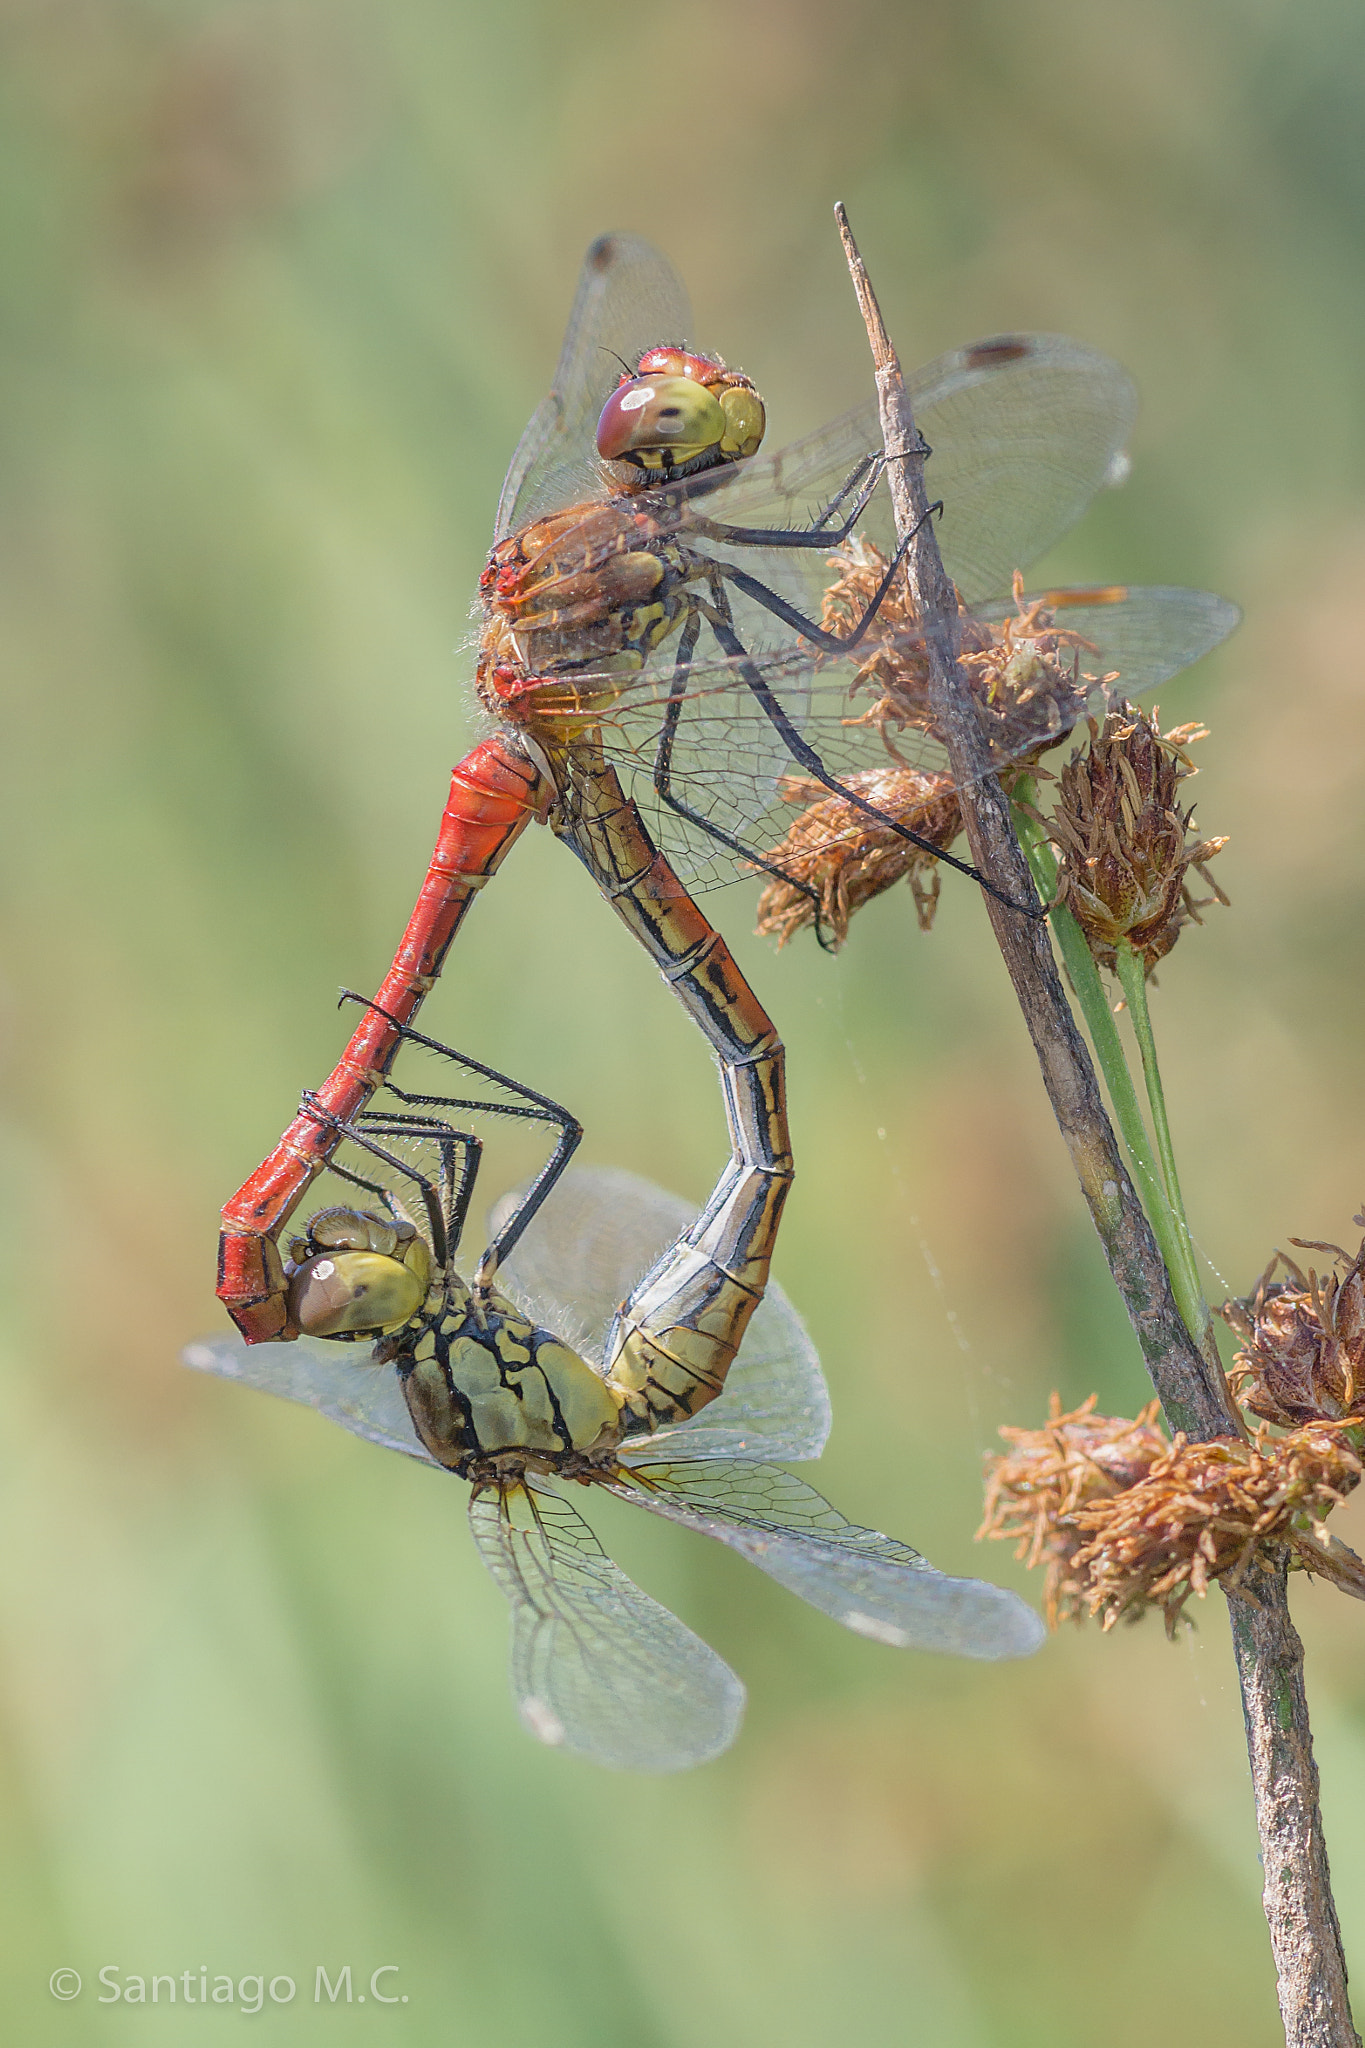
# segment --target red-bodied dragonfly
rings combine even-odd
[[[508,472],[487,571],[477,688],[487,710],[514,726],[547,772],[568,827],[593,796],[592,763],[605,755],[647,811],[650,831],[691,890],[733,878],[737,862],[813,894],[770,838],[796,777],[837,799],[848,819],[944,855],[879,801],[869,778],[893,765],[944,786],[947,762],[923,703],[923,638],[913,607],[897,590],[895,545],[875,401],[772,454],[760,453],[765,408],[749,378],[678,342],[691,326],[685,289],[665,259],[645,242],[617,235],[590,249],[550,397],[532,420]],[[933,450],[927,473],[941,507],[940,546],[964,608],[963,638],[997,769],[1055,743],[1117,678],[1129,697],[1154,687],[1216,645],[1237,621],[1236,609],[1208,592],[1110,585],[1024,596],[1016,574],[1073,523],[1098,489],[1121,473],[1136,402],[1130,379],[1112,360],[1061,336],[995,336],[939,359],[907,380],[916,418]],[[616,387],[601,403],[612,357],[622,364]]]
[[[769,1288],[734,1359],[698,1305],[686,1331],[690,1377],[680,1397],[642,1388],[640,1341],[664,1274],[688,1251],[698,1222],[688,1205],[623,1172],[562,1170],[578,1126],[540,1095],[477,1106],[560,1121],[555,1157],[528,1191],[502,1201],[492,1216],[493,1241],[468,1283],[453,1263],[478,1166],[477,1140],[436,1111],[472,1108],[470,1099],[415,1095],[389,1087],[397,1107],[363,1113],[340,1131],[330,1169],[374,1204],[322,1208],[290,1246],[290,1293],[305,1334],[293,1343],[249,1346],[239,1337],[208,1338],[186,1350],[190,1366],[311,1405],[360,1436],[456,1474],[474,1486],[469,1515],[478,1551],[513,1608],[511,1680],[523,1724],[540,1740],[618,1767],[671,1772],[709,1759],[736,1736],[745,1690],[723,1660],[614,1566],[561,1488],[594,1486],[727,1544],[790,1590],[853,1630],[886,1644],[991,1659],[1032,1653],[1044,1635],[1038,1616],[1012,1593],[979,1580],[942,1575],[910,1547],[848,1521],[807,1483],[772,1463],[818,1457],[830,1428],[828,1393],[803,1326],[779,1289]]]

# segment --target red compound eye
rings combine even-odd
[[[676,347],[660,347],[646,352],[640,359],[637,375],[641,377],[653,376],[684,377],[707,386],[723,373],[723,366],[713,359],[689,353]]]
[[[609,399],[599,419],[596,438],[599,455],[610,462],[642,450],[700,450],[720,442],[725,432],[725,417],[715,398],[698,382],[688,377],[656,375],[638,377],[621,384]]]

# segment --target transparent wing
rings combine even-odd
[[[654,1464],[638,1475],[624,1473],[611,1489],[656,1513],[726,1543],[792,1592],[851,1629],[880,1642],[990,1660],[1032,1654],[1047,1633],[1038,1615],[1013,1593],[980,1580],[944,1576],[908,1546],[849,1522],[804,1480],[768,1464]],[[625,1455],[631,1468],[637,1463],[633,1451]]]
[[[932,451],[926,473],[932,496],[945,502],[938,532],[945,565],[967,603],[975,603],[1007,589],[1014,571],[1028,566],[1077,520],[1097,491],[1114,478],[1137,412],[1136,390],[1126,372],[1113,360],[1062,335],[1020,335],[986,339],[938,358],[907,379],[916,420]],[[881,453],[883,444],[875,401],[870,401],[798,441],[713,477],[649,497],[666,531],[703,519],[753,528],[808,526],[867,458]],[[859,528],[884,547],[892,534],[889,496],[881,490]],[[805,566],[807,581],[820,558],[817,550]]]
[[[675,675],[669,643],[636,676],[580,671],[530,691],[525,700],[546,730],[583,716],[577,705],[589,697],[599,706],[605,745],[656,838],[689,886],[702,890],[733,880],[736,862],[697,824],[661,803],[654,790],[655,762],[670,690],[683,694],[671,755],[671,790],[691,809],[746,845],[762,851],[791,824],[787,777],[805,775],[773,715],[773,707],[840,782],[893,760],[930,776],[947,776],[948,758],[928,725],[880,720],[874,712],[888,667],[909,673],[918,667],[923,637],[911,628],[875,631],[851,656],[819,656],[799,641],[749,660],[718,654],[707,630],[686,676]],[[991,730],[995,765],[1064,739],[1078,718],[1106,702],[1107,677],[1118,672],[1117,690],[1134,699],[1165,682],[1227,638],[1241,616],[1235,606],[1211,593],[1171,587],[1114,586],[1041,592],[1058,628],[1081,637],[1079,683],[1060,700],[1066,719],[1048,724],[1026,715],[1009,734]],[[976,616],[996,628],[1016,610],[1013,601],[982,607]],[[588,811],[595,794],[588,786],[568,793],[565,816]]]
[[[945,566],[968,604],[1007,588],[1013,572],[1035,560],[1077,520],[1097,491],[1112,480],[1137,414],[1137,392],[1126,372],[1111,359],[1064,336],[999,336],[945,356],[914,374],[909,385],[918,423],[933,452],[926,469],[932,497],[944,500],[940,537]]]
[[[608,1329],[618,1308],[659,1257],[697,1219],[696,1207],[619,1168],[572,1168],[562,1176],[499,1275],[499,1281],[537,1322],[565,1337],[586,1358],[600,1360]],[[749,1325],[723,1394],[691,1420],[632,1446],[631,1460],[760,1456],[797,1461],[819,1456],[831,1428],[829,1397],[816,1354],[799,1316],[781,1289],[772,1282]],[[488,1221],[491,1236],[522,1197],[516,1190],[496,1203]]]
[[[602,491],[595,450],[596,419],[621,375],[613,354],[632,365],[648,346],[686,340],[692,319],[687,291],[666,257],[641,237],[616,232],[598,238],[587,251],[551,390],[526,427],[507,474],[497,513],[496,537],[499,541],[516,526]]]
[[[1200,659],[1229,636],[1242,618],[1239,607],[1213,593],[1171,586],[1117,586],[1098,589],[1075,588],[1038,592],[1024,602],[1040,602],[1054,612],[1058,626],[1081,635],[1093,651],[1082,654],[1082,668],[1105,675],[1117,671],[1119,693],[1133,699],[1148,692]],[[1003,621],[1014,607],[1001,604],[979,608],[977,616],[989,621]]]
[[[566,1338],[586,1357],[599,1361],[610,1323],[622,1301],[659,1255],[697,1219],[696,1206],[623,1169],[571,1167],[560,1177],[500,1272],[497,1281],[543,1326]],[[489,1211],[488,1228],[492,1237],[524,1197],[523,1188],[504,1194]]]
[[[539,1740],[613,1767],[660,1773],[682,1770],[718,1755],[733,1742],[742,1716],[745,1688],[723,1660],[664,1608],[644,1594],[609,1559],[586,1524],[564,1498],[539,1482],[529,1482],[475,1495],[470,1504],[471,1527],[480,1555],[514,1611],[510,1678],[521,1721]]]
[[[365,1440],[435,1465],[416,1435],[393,1366],[372,1364],[370,1351],[363,1346],[329,1345],[306,1337],[287,1343],[247,1346],[239,1336],[206,1337],[185,1347],[181,1362],[194,1369],[310,1406]]]

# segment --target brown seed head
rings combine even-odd
[[[1085,1540],[1075,1517],[1083,1506],[1118,1495],[1144,1477],[1169,1446],[1155,1422],[1159,1404],[1154,1401],[1133,1420],[1096,1416],[1094,1394],[1076,1410],[1063,1414],[1057,1393],[1052,1393],[1048,1426],[1040,1430],[1003,1427],[999,1433],[1014,1448],[988,1461],[985,1513],[977,1538],[1017,1539],[1015,1554],[1033,1567],[1047,1560],[1045,1604],[1050,1627],[1056,1628],[1061,1620],[1084,1618],[1084,1577],[1076,1575],[1073,1559]]]
[[[1313,1539],[1324,1516],[1359,1483],[1364,1467],[1342,1424],[1315,1423],[1274,1439],[1263,1428],[1254,1444],[1232,1437],[1191,1444],[1180,1434],[1139,1483],[1107,1501],[1082,1506],[1074,1517],[1083,1539],[1070,1564],[1088,1613],[1107,1630],[1119,1619],[1138,1620],[1147,1607],[1160,1607],[1171,1636],[1191,1595],[1205,1596],[1209,1583],[1243,1569],[1255,1550],[1264,1543],[1288,1540],[1309,1567],[1327,1551]]]
[[[988,1482],[985,1518],[979,1536],[1020,1538],[1016,1554],[1048,1564],[1046,1603],[1049,1623],[1098,1617],[1106,1631],[1119,1619],[1136,1620],[1150,1607],[1160,1607],[1171,1635],[1191,1594],[1203,1597],[1211,1581],[1240,1571],[1258,1545],[1288,1541],[1297,1562],[1360,1596],[1365,1590],[1359,1561],[1320,1527],[1323,1517],[1358,1483],[1365,1468],[1344,1424],[1314,1423],[1276,1439],[1263,1429],[1253,1445],[1235,1437],[1191,1444],[1180,1434],[1169,1444],[1155,1425],[1155,1402],[1133,1422],[1093,1416],[1093,1400],[1064,1417],[1054,1394],[1050,1425],[1045,1431],[1001,1430],[1016,1448],[995,1460]]]
[[[1057,627],[1043,601],[1024,603],[1022,578],[1016,573],[1013,586],[1018,615],[998,623],[979,621],[961,607],[961,659],[989,749],[1002,768],[1026,766],[1070,732],[1080,717],[1094,677],[1081,673],[1081,656],[1092,647],[1080,634]],[[929,702],[929,672],[916,607],[902,574],[883,601],[863,644],[868,648],[850,688],[873,693],[874,702],[854,723],[876,726],[893,758],[902,759],[896,741],[906,731],[937,739],[937,724]],[[884,574],[888,559],[873,545],[856,536],[829,559],[837,575],[823,596],[822,623],[827,630],[845,634],[863,615]]]
[[[1303,1246],[1335,1253],[1336,1265],[1320,1279],[1311,1269],[1307,1274],[1289,1257],[1277,1252],[1250,1299],[1225,1303],[1219,1312],[1244,1340],[1229,1369],[1229,1378],[1243,1405],[1262,1419],[1287,1428],[1321,1419],[1365,1419],[1365,1246],[1354,1258],[1334,1245]],[[1274,1278],[1278,1266],[1284,1269],[1284,1279]]]
[[[779,786],[786,801],[806,806],[767,857],[819,896],[821,920],[837,951],[846,939],[850,917],[864,904],[904,876],[911,883],[921,930],[931,926],[938,895],[937,865],[933,856],[809,778],[788,777]],[[890,765],[848,777],[848,785],[880,810],[943,849],[949,847],[962,829],[961,813],[950,777],[905,766]],[[816,918],[816,905],[802,888],[772,879],[760,894],[758,934],[776,936],[780,947]]]
[[[1203,865],[1227,843],[1225,839],[1200,841],[1189,835],[1193,812],[1180,810],[1178,783],[1194,771],[1183,749],[1204,730],[1185,726],[1163,736],[1152,718],[1122,702],[1107,713],[1102,726],[1089,720],[1090,744],[1061,770],[1059,801],[1049,828],[1060,855],[1058,899],[1076,917],[1099,964],[1114,971],[1118,941],[1126,938],[1143,957],[1147,972],[1171,950],[1182,928],[1213,900],[1228,902]],[[1214,893],[1196,902],[1186,882],[1193,866]]]

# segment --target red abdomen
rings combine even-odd
[[[447,951],[475,895],[545,800],[539,772],[508,735],[497,734],[475,747],[453,772],[449,797],[422,890],[388,974],[333,1071],[316,1094],[319,1107],[339,1119],[353,1118],[383,1079],[400,1040],[397,1025],[409,1023],[437,977]],[[218,1293],[248,1343],[297,1336],[289,1321],[281,1262],[274,1240],[307,1188],[340,1141],[333,1125],[301,1110],[269,1156],[222,1210]]]

